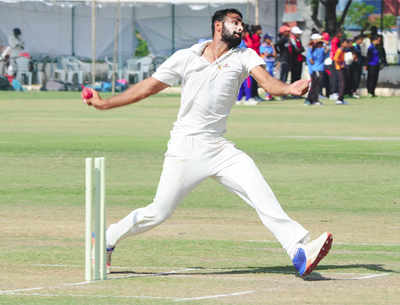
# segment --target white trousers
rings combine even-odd
[[[308,237],[308,232],[300,224],[293,220],[284,212],[275,196],[252,159],[246,154],[238,149],[230,142],[223,138],[207,138],[195,136],[175,136],[169,141],[162,172],[156,194],[152,203],[143,208],[136,209],[117,223],[113,224],[108,228],[106,236],[107,242],[107,247],[114,247],[122,238],[144,232],[160,224],[168,218],[187,194],[197,186],[200,182],[209,177],[213,177],[228,189],[236,194],[256,210],[263,224],[269,229],[292,259],[298,244]]]

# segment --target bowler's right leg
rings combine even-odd
[[[164,221],[171,215],[177,206],[190,191],[205,178],[202,173],[194,169],[196,162],[191,160],[167,157],[164,161],[163,168],[156,194],[152,203],[143,208],[139,208],[133,211],[120,221],[110,226],[106,233],[106,242],[107,248],[114,248],[117,243],[122,239],[130,235],[133,235],[150,230]]]

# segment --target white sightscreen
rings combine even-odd
[[[246,4],[202,5],[188,5],[184,4],[178,5],[165,4],[161,5],[138,5],[134,8],[135,12],[135,18],[138,29],[142,35],[146,39],[153,54],[160,55],[166,55],[171,54],[172,50],[177,49],[186,48],[197,42],[201,39],[206,39],[211,37],[211,18],[215,11],[220,9],[233,7],[240,10],[246,18],[247,11],[253,11],[254,7]]]
[[[18,27],[22,30],[22,37],[25,43],[25,49],[34,56],[42,56],[47,55],[51,56],[70,55],[73,53],[77,56],[86,57],[91,57],[91,7],[86,5],[74,7],[68,6],[49,5],[39,2],[30,2],[4,3],[0,2],[0,44],[7,43],[6,39],[11,33],[13,28]],[[96,34],[96,51],[97,57],[102,59],[106,56],[112,57],[113,49],[115,6],[104,6],[96,8],[96,25],[97,29]],[[121,10],[120,37],[120,56],[123,58],[131,57],[136,47],[132,23],[132,11]]]
[[[211,17],[216,10],[231,7],[238,8],[243,14],[244,22],[254,24],[254,6],[252,1],[242,0],[242,3],[237,3],[240,0],[231,0],[236,3],[226,3],[230,0],[226,0],[219,3],[214,2],[194,4],[189,3],[181,4],[186,1],[175,1],[175,5],[167,3],[122,2],[121,7],[121,15],[119,47],[119,56],[121,61],[132,56],[136,47],[135,29],[137,29],[147,41],[151,52],[155,55],[169,55],[174,50],[188,47],[200,40],[211,37]],[[67,1],[63,3],[57,2],[57,5],[49,5],[48,1],[31,1],[27,2],[12,0],[17,3],[8,3],[0,0],[0,46],[15,26],[21,28],[27,51],[34,55],[73,55],[91,58],[91,9],[90,2]],[[116,3],[110,4],[98,3],[96,11],[96,54],[98,59],[102,59],[106,56],[112,58],[113,51],[114,27],[116,12]],[[277,18],[281,20],[284,1],[266,0],[259,0],[259,7],[260,23],[263,27],[263,33],[267,32],[274,36],[276,28],[275,17],[276,13],[275,4],[279,5]]]

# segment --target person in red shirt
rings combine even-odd
[[[252,46],[251,48],[256,51],[258,55],[260,55],[259,48],[261,44],[261,39],[262,29],[260,25],[253,25],[252,28],[252,33],[251,37],[252,41]]]
[[[330,91],[331,94],[329,99],[336,100],[338,96],[339,87],[338,89],[338,76],[335,68],[335,64],[333,62],[332,66],[329,67],[329,71],[331,72],[330,79]],[[332,39],[330,45],[331,46],[330,55],[331,60],[334,61],[334,57],[342,39],[343,34],[342,29],[338,29],[335,36]]]
[[[262,34],[262,29],[260,25],[252,25],[251,28],[251,44],[250,48],[252,48],[259,55],[260,55],[260,51],[259,50],[261,43],[261,39],[260,35]],[[253,78],[252,81],[252,88],[251,86],[252,94],[253,98],[258,102],[266,101],[258,95],[258,88],[259,87],[257,83]]]

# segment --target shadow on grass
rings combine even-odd
[[[113,271],[112,274],[117,275],[124,275],[120,278],[155,276],[188,276],[233,275],[256,274],[284,274],[297,276],[296,273],[293,266],[255,267],[248,266],[250,267],[236,268],[216,268],[194,267],[189,268],[188,272],[145,272],[123,271]],[[350,264],[348,265],[325,265],[317,267],[318,271],[325,271],[354,269],[384,273],[400,273],[400,272],[385,268],[383,264]],[[317,272],[314,272],[309,275],[304,277],[298,277],[306,281],[338,280],[346,280],[344,279],[332,278],[324,276]]]

